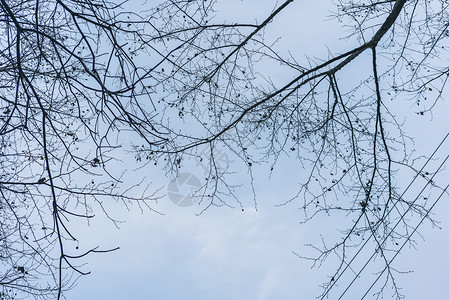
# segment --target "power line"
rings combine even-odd
[[[374,286],[383,274],[385,271],[397,256],[402,249],[407,243],[415,232],[416,232],[418,228],[424,221],[428,216],[430,212],[446,192],[449,187],[449,183],[440,194],[439,196],[432,205],[427,212],[416,226],[414,229],[401,246],[400,248],[391,259],[369,288],[366,292],[361,299],[362,300],[364,299],[369,292]]]
[[[341,277],[347,270],[369,241],[374,234],[375,230],[373,230],[369,237],[366,239],[365,243],[361,246],[353,257],[343,270],[332,282],[329,288],[322,294],[321,300],[323,300],[330,291]],[[426,161],[419,171],[414,177],[400,196],[399,199],[401,199],[412,185],[424,169],[441,147],[449,136],[449,131],[435,149],[431,155]],[[350,284],[345,290],[339,299],[343,296],[357,278],[375,255],[375,251],[372,256],[368,260],[361,270],[357,273],[356,277],[352,280]],[[384,241],[388,238],[399,223],[403,219],[405,212],[401,217],[399,221],[385,238]],[[397,205],[398,201],[396,201],[392,207],[384,216],[385,219]],[[428,182],[424,188],[417,197],[422,193],[425,188],[430,183]],[[448,158],[447,156],[443,163],[438,169],[439,170],[444,163]],[[434,177],[437,172],[436,171],[432,177]],[[417,198],[412,202],[416,202]],[[411,206],[409,208],[406,212],[407,213]]]
[[[398,221],[395,225],[383,240],[382,243],[386,241],[386,240],[394,231],[396,227],[400,224],[401,220],[403,220],[405,216],[410,210],[413,204],[417,201],[419,197],[424,191],[430,183],[432,181],[428,181],[424,187],[422,188],[420,192],[415,198],[409,206],[407,210],[402,214]],[[357,274],[338,299],[341,299],[344,295],[349,289],[355,281],[356,279],[360,277],[361,272],[364,270],[371,260],[376,255],[375,251],[367,261],[362,268]],[[436,174],[443,166],[449,158],[449,154],[440,165],[435,173],[430,180],[434,179],[433,178]],[[402,248],[402,246],[396,253],[395,257],[396,256]],[[375,231],[373,231],[369,237],[373,236],[373,235]],[[409,241],[410,235],[406,240],[405,242]],[[389,266],[388,262],[387,265],[385,269]],[[426,215],[425,217],[427,217],[428,213],[428,211]],[[415,229],[413,232],[416,232],[416,227]],[[446,187],[443,192],[448,188]],[[396,205],[397,201],[395,204]]]

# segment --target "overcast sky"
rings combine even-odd
[[[287,166],[290,162],[286,160],[281,162],[271,180],[264,173],[257,177],[258,210],[254,208],[250,192],[244,202],[244,210],[224,207],[212,207],[198,217],[196,207],[178,207],[166,196],[152,207],[163,214],[148,212],[142,213],[135,207],[128,212],[121,205],[110,205],[108,211],[115,217],[126,221],[118,231],[114,225],[99,214],[88,229],[80,237],[84,247],[99,245],[103,248],[113,248],[120,245],[120,250],[112,253],[91,255],[85,259],[89,262],[83,269],[92,271],[91,275],[81,278],[75,288],[66,294],[67,299],[306,299],[312,299],[321,293],[319,285],[326,281],[335,266],[335,261],[311,270],[312,262],[297,258],[294,254],[305,250],[304,244],[318,242],[320,234],[336,232],[335,219],[319,218],[308,224],[300,224],[302,214],[295,203],[280,208],[273,206],[288,199],[295,187],[294,172]],[[397,276],[398,283],[409,300],[443,299],[446,292],[448,260],[446,253],[449,246],[449,222],[445,214],[449,210],[448,197],[443,197],[434,210],[443,230],[435,229],[425,223],[420,231],[426,240],[417,237],[417,249],[405,249],[396,262],[399,269],[415,271]],[[351,44],[337,38],[343,33],[334,21],[326,21],[328,13],[333,7],[329,1],[307,1],[293,1],[287,10],[267,28],[273,36],[278,35],[282,37],[280,44],[281,49],[313,57],[327,57],[328,47],[338,52],[350,48]],[[446,133],[441,129],[447,126],[444,116],[437,113],[448,109],[447,104],[440,103],[432,120],[411,115],[404,126],[414,138],[416,150],[428,156]],[[276,1],[247,0],[243,1],[225,0],[219,6],[220,18],[252,21],[256,19],[260,21],[271,13]],[[167,184],[169,179],[155,169],[148,168],[134,173],[136,177],[147,175],[152,181],[155,188]],[[356,294],[362,290],[357,283],[352,291],[343,299],[357,299]],[[201,165],[190,172],[201,176]],[[401,112],[402,103],[392,109]],[[360,287],[370,283],[362,278]],[[449,152],[449,144],[442,153]],[[246,169],[241,175],[246,176]],[[351,70],[356,74],[357,68]]]

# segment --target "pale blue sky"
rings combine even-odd
[[[311,262],[300,259],[291,252],[302,252],[305,244],[319,241],[319,233],[337,234],[335,223],[340,221],[335,218],[320,218],[308,224],[300,224],[302,214],[295,203],[279,208],[273,206],[292,196],[295,186],[295,169],[288,160],[282,160],[270,181],[264,173],[257,176],[258,211],[254,209],[250,193],[246,190],[246,199],[242,199],[245,210],[212,207],[200,216],[196,216],[197,209],[176,207],[167,197],[151,206],[165,215],[147,212],[142,215],[136,207],[127,212],[121,205],[109,205],[110,214],[127,222],[118,230],[98,213],[96,218],[80,238],[84,247],[99,245],[103,248],[122,247],[114,253],[90,255],[86,259],[89,264],[83,268],[93,273],[79,280],[78,286],[66,294],[67,299],[256,299],[264,300],[277,299],[312,299],[320,293],[318,285],[324,282],[335,266],[335,262],[311,270]],[[420,231],[427,241],[416,238],[418,242],[417,249],[404,250],[397,261],[398,265],[415,272],[396,276],[408,300],[444,299],[449,261],[445,253],[449,247],[449,223],[445,214],[449,210],[448,197],[444,197],[435,210],[436,218],[442,221],[443,230],[432,229],[427,223]],[[269,25],[267,36],[278,34],[284,38],[279,43],[281,49],[314,57],[327,57],[327,48],[340,50],[349,49],[350,44],[338,39],[342,32],[334,21],[323,21],[331,8],[330,1],[294,1],[280,19]],[[410,117],[404,128],[414,136],[416,149],[428,155],[444,135],[445,117],[436,113],[432,122],[427,118]],[[251,0],[246,1],[226,0],[219,7],[225,19],[260,20],[269,14],[276,2]],[[149,167],[134,173],[135,177],[147,175],[157,188],[169,181],[159,169]],[[289,74],[270,74],[276,81]],[[447,104],[440,104],[437,112],[447,111]],[[403,110],[404,101],[396,107],[398,115]],[[192,173],[201,175],[201,169],[195,169]],[[242,183],[246,178],[246,169],[242,175]]]

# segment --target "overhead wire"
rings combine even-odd
[[[394,231],[404,218],[405,216],[410,210],[414,203],[418,200],[420,196],[424,191],[430,184],[430,183],[433,178],[444,165],[449,158],[449,154],[440,165],[437,170],[432,177],[421,190],[420,192],[411,203],[408,208],[400,217],[398,221],[395,225],[390,231],[383,239],[382,243],[386,241],[386,240]],[[358,278],[360,278],[360,275],[369,263],[376,255],[376,251],[373,252],[373,253],[364,265],[360,270],[355,276],[351,282],[346,288],[343,292],[338,299],[341,299],[344,295],[349,289],[356,280]],[[420,221],[422,222],[428,215],[428,211],[424,218]],[[396,252],[396,256],[399,253],[400,249]],[[386,268],[390,265],[389,264],[388,262]],[[446,191],[447,187],[446,187],[443,192]],[[374,231],[373,232],[370,236],[370,237],[373,235]],[[408,242],[409,238],[405,241]]]
[[[341,277],[347,270],[363,249],[368,243],[376,230],[373,230],[369,237],[365,240],[364,244],[360,247],[356,253],[345,267],[338,276],[335,277],[331,284],[321,296],[320,300],[323,300]],[[399,199],[402,199],[405,194],[413,184],[422,172],[427,165],[433,158],[438,151],[445,142],[449,136],[449,131],[435,149],[430,156],[405,189],[400,196]],[[342,297],[354,282],[376,254],[375,251],[372,256],[368,260],[349,285],[342,294],[339,299]],[[398,199],[393,205],[389,211],[383,217],[386,218],[396,206],[399,201]],[[385,237],[384,241],[390,236],[393,231],[403,218],[404,213],[390,233]],[[448,156],[440,166],[438,169],[439,170],[448,158]],[[418,199],[416,197],[412,204]],[[411,204],[406,212],[408,212],[411,206]],[[434,177],[437,172],[436,171],[432,177]],[[430,182],[428,182],[425,187],[427,187]],[[419,195],[423,192],[423,188]]]
[[[415,232],[416,232],[418,228],[424,221],[427,218],[431,211],[439,201],[441,198],[446,192],[449,187],[449,183],[443,190],[435,201],[432,205],[427,211],[420,221],[415,227],[414,229],[407,238],[396,253],[386,265],[384,269],[381,271],[376,279],[371,285],[361,299],[362,300],[364,299],[369,292],[374,286],[377,282],[382,276],[385,271],[390,265],[410,239]]]

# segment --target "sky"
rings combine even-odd
[[[256,175],[257,211],[247,190],[242,208],[211,207],[198,217],[196,206],[179,207],[167,195],[152,205],[159,213],[148,211],[142,213],[136,206],[126,210],[122,205],[111,203],[107,209],[109,214],[126,222],[119,224],[120,230],[99,213],[89,227],[84,229],[80,238],[85,248],[99,245],[104,249],[120,246],[120,250],[111,253],[90,255],[85,259],[87,263],[82,269],[92,271],[91,275],[82,277],[74,289],[66,293],[67,299],[256,299],[264,300],[277,299],[312,299],[321,293],[320,284],[325,282],[335,266],[334,261],[312,269],[312,262],[299,258],[294,254],[308,251],[304,244],[319,242],[321,233],[338,234],[334,219],[318,218],[306,224],[300,224],[302,215],[296,204],[274,207],[290,196],[295,187],[294,174],[288,166],[289,160],[280,161],[279,171],[270,178],[264,174]],[[442,299],[446,293],[447,271],[449,259],[445,253],[449,247],[449,220],[442,214],[449,210],[448,196],[444,196],[433,210],[443,229],[436,229],[425,222],[420,231],[424,238],[417,237],[416,249],[403,249],[396,261],[398,269],[412,272],[398,275],[397,279],[407,299]],[[268,29],[281,35],[279,47],[285,51],[300,52],[310,56],[327,56],[327,46],[338,52],[350,47],[346,41],[339,39],[344,33],[333,20],[328,20],[331,1],[293,1],[289,10],[282,13],[281,18],[269,25]],[[411,114],[404,126],[414,138],[416,151],[429,155],[444,136],[446,103],[439,103],[434,115],[423,118]],[[218,9],[219,17],[229,20],[261,20],[271,12],[277,2],[250,0],[244,1],[228,0],[221,1]],[[149,167],[139,169],[132,174],[136,178],[146,176],[150,178],[155,188],[166,186],[170,181],[161,170]],[[356,299],[365,286],[371,283],[369,275],[360,279],[344,299]],[[191,174],[201,177],[201,166],[194,164]],[[391,107],[399,116],[402,103]],[[442,153],[449,153],[449,143],[443,147]],[[245,169],[240,175],[244,181],[247,175]],[[280,73],[271,76],[286,76]],[[342,283],[337,289],[345,288]],[[404,186],[408,178],[404,178]],[[233,164],[232,158],[228,163]]]

